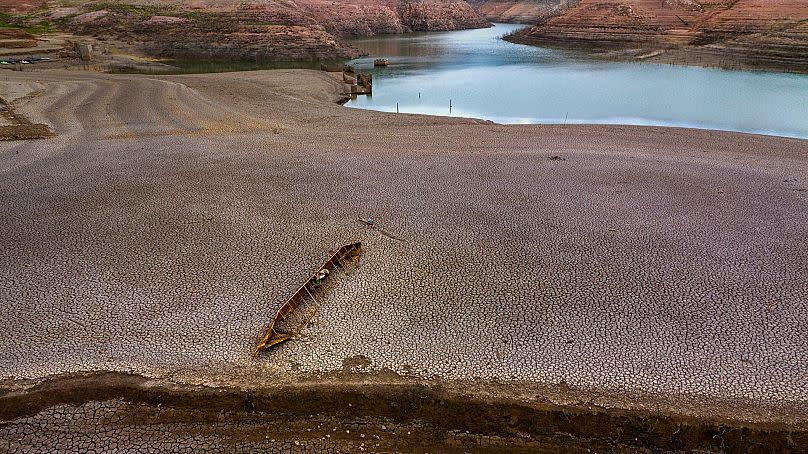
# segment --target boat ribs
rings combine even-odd
[[[324,264],[317,268],[311,276],[279,309],[266,329],[263,337],[258,344],[254,353],[254,357],[265,350],[289,340],[296,333],[283,332],[279,329],[278,324],[296,311],[301,304],[305,301],[307,297],[317,303],[314,295],[330,276],[335,267],[344,268],[347,261],[357,262],[361,252],[361,241],[343,246],[332,255]]]

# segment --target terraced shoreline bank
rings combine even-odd
[[[595,58],[746,70],[781,71],[799,73],[808,73],[808,5],[798,0],[781,0],[765,2],[754,0],[711,2],[698,0],[676,1],[618,0],[580,0],[566,3],[566,8],[549,17],[506,38],[509,42],[541,46],[579,50]]]
[[[609,40],[618,37],[606,35],[602,41],[593,40],[590,36],[578,39],[567,36],[542,36],[522,31],[502,38],[511,43],[551,48],[576,52],[589,58],[600,60],[650,63],[734,70],[784,72],[800,74],[808,74],[808,47],[795,53],[792,49],[757,47],[753,44],[735,47],[711,46],[669,46],[664,44],[650,45],[646,43],[635,43],[627,42],[616,44]],[[582,31],[581,35],[587,35],[589,31]]]
[[[425,450],[447,452],[574,452],[592,450],[618,450],[622,452],[671,451],[716,451],[797,452],[808,444],[808,427],[775,423],[755,423],[653,412],[601,408],[589,401],[564,406],[547,401],[528,402],[512,397],[481,397],[441,384],[431,384],[390,376],[351,374],[295,383],[266,383],[253,388],[230,388],[192,387],[120,373],[96,373],[51,378],[23,391],[0,388],[0,447],[10,452],[46,448],[68,451],[91,444],[97,451],[118,448],[146,450],[179,451],[260,449],[269,452],[288,450],[329,452]]]

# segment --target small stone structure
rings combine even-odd
[[[350,86],[350,94],[353,96],[361,94],[372,94],[372,74],[363,74],[357,73],[352,65],[341,65],[342,74],[344,83]],[[335,67],[324,64],[321,64],[320,69],[323,71],[331,71]]]
[[[91,44],[83,43],[76,43],[76,50],[79,54],[82,60],[88,61],[93,59],[93,48]]]

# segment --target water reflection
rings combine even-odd
[[[353,43],[371,55],[351,62],[361,71],[374,73],[374,96],[370,98],[360,96],[348,106],[395,112],[397,103],[401,112],[477,117],[504,123],[562,123],[605,123],[683,126],[765,133],[808,138],[808,77],[803,75],[749,72],[635,63],[602,62],[579,57],[567,52],[508,43],[497,38],[516,29],[518,25],[499,24],[491,29],[385,36],[357,40]],[[388,57],[391,64],[385,68],[373,68],[373,58]]]

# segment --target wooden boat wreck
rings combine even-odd
[[[385,67],[389,65],[389,60],[385,58],[379,58],[374,60],[374,66],[379,67]]]
[[[254,353],[254,357],[265,350],[289,340],[298,333],[283,329],[280,325],[291,316],[307,301],[317,302],[315,294],[321,294],[328,288],[327,283],[336,269],[344,269],[350,264],[356,265],[361,254],[362,242],[357,242],[343,246],[338,250],[319,267],[315,271],[312,275],[279,309],[267,327],[264,335],[258,344]],[[302,329],[303,323],[298,329]]]

